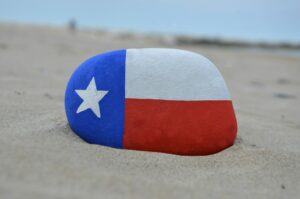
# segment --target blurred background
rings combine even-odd
[[[85,199],[114,198],[238,198],[300,198],[300,64],[300,0],[97,0],[0,0],[0,199],[12,198],[33,199],[73,198]],[[225,80],[231,95],[238,123],[238,136],[233,146],[215,155],[187,157],[137,151],[121,150],[88,144],[76,136],[69,127],[66,118],[64,106],[64,94],[68,80],[78,65],[88,58],[97,54],[118,49],[147,47],[179,48],[199,53],[210,59],[217,66]],[[176,71],[170,71],[171,75],[177,76]]]
[[[126,31],[160,33],[168,33],[212,39],[221,39],[226,40],[277,43],[287,43],[291,44],[300,43],[300,1],[296,0],[250,0],[246,1],[234,0],[127,0],[88,0],[84,1],[76,0],[0,0],[0,21],[5,22],[12,22],[36,24],[63,25],[69,22],[71,26],[75,26],[81,28],[102,28],[117,31]]]

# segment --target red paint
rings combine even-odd
[[[184,101],[162,100],[138,99],[126,99],[125,108],[124,148],[129,149],[161,152],[185,155],[206,155],[218,152],[232,145],[236,137],[237,129],[237,124],[231,100],[201,101]]]

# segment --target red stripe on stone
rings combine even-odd
[[[148,99],[126,99],[125,106],[125,121],[123,147],[127,149],[162,152],[184,155],[206,155],[216,153],[232,145],[236,137],[237,129],[237,125],[232,102],[229,100],[191,101],[156,100]]]

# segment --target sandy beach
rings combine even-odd
[[[144,34],[121,33],[98,30],[83,30],[72,32],[65,27],[53,27],[0,23],[0,175],[0,199],[18,198],[27,199],[56,198],[85,199],[104,198],[300,198],[300,53],[290,53],[285,50],[264,50],[252,48],[239,48],[215,46],[178,44],[175,37]],[[127,48],[142,48],[145,47],[179,48],[200,53],[209,58],[218,68],[226,80],[234,105],[238,122],[238,135],[235,145],[217,154],[208,156],[180,156],[167,154],[115,149],[86,143],[76,136],[68,127],[64,110],[64,92],[69,78],[75,68],[84,60],[94,55],[111,50]]]

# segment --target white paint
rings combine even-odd
[[[161,49],[149,48],[147,49],[128,49],[126,55],[126,84],[125,88],[126,94],[126,98],[162,99],[167,100],[190,100],[194,101],[199,100],[229,100],[230,98],[224,79],[213,63],[203,56],[192,52],[182,50],[170,49]]]
[[[77,114],[88,109],[91,109],[95,115],[99,118],[101,117],[100,107],[99,102],[108,92],[109,91],[97,90],[97,89],[94,77],[93,77],[88,86],[86,89],[87,90],[75,90],[76,93],[81,97],[83,101],[78,108],[76,112]]]

